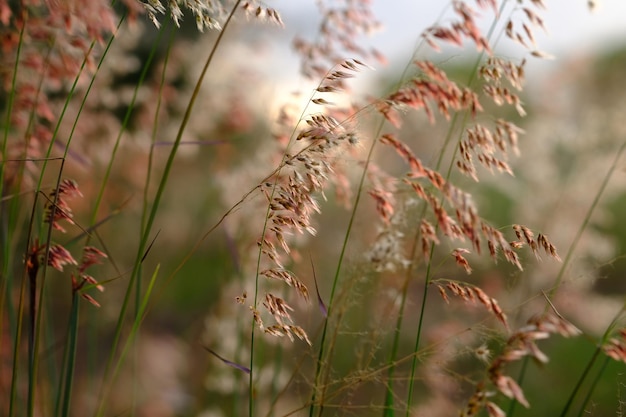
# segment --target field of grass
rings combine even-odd
[[[626,179],[622,154],[626,145],[624,80],[626,53],[619,49],[559,60],[542,76],[525,77],[544,61],[555,58],[538,43],[549,2],[540,0],[442,1],[440,18],[427,27],[409,29],[420,36],[400,67],[386,65],[385,52],[371,48],[369,35],[381,28],[370,1],[319,0],[315,36],[281,15],[281,2],[184,0],[0,1],[0,134],[0,417],[133,416],[407,416],[624,416],[626,344]],[[292,32],[291,60],[271,52],[288,34]],[[294,74],[283,75],[297,57]]]

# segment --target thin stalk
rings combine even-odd
[[[41,336],[41,328],[43,319],[44,295],[45,284],[48,268],[47,268],[50,252],[51,234],[53,221],[50,220],[47,235],[46,248],[41,266],[43,266],[42,271],[38,301],[36,300],[37,276],[38,268],[34,270],[31,268],[29,275],[29,283],[31,286],[31,304],[36,311],[31,311],[32,316],[30,326],[31,330],[32,346],[29,342],[29,364],[27,408],[27,416],[33,417],[34,413],[36,386],[36,377],[38,372],[39,360],[38,348]],[[50,219],[54,219],[60,193],[56,192],[52,203],[51,210]],[[62,160],[58,173],[55,189],[59,188],[65,160]],[[29,266],[25,265],[24,269],[27,270]],[[37,207],[34,203],[33,210]]]
[[[578,380],[576,385],[571,393],[561,414],[560,417],[565,417],[572,405],[583,383],[601,352],[603,347],[607,341],[622,315],[626,309],[626,304],[624,304],[607,327],[600,341],[597,345],[595,350]],[[580,413],[582,413],[586,404],[589,399],[596,384],[606,367],[606,363],[602,367],[598,375],[596,376],[595,381],[591,386],[589,391],[581,407]]]
[[[317,387],[321,376],[325,350],[325,344],[328,327],[329,319],[332,313],[334,305],[333,303],[343,263],[352,229],[356,216],[356,212],[362,196],[367,172],[373,156],[383,124],[381,122],[372,140],[361,174],[354,203],[346,231],[344,237],[332,284],[330,297],[327,306],[327,317],[324,323],[316,367],[314,387],[310,403],[309,416],[312,417],[315,404],[317,400]],[[318,416],[322,415],[324,408],[323,403],[326,387],[324,383],[320,397],[320,403]],[[327,355],[327,359],[329,364],[334,350],[330,349]]]
[[[401,301],[399,308],[390,355],[388,361],[389,366],[387,376],[386,391],[383,410],[383,417],[392,417],[395,415],[394,404],[393,380],[396,368],[395,364],[399,350],[400,338],[400,333],[403,321],[408,292],[408,289],[415,263],[420,232],[418,228],[413,241],[410,253],[410,263],[406,271],[402,292]],[[405,67],[400,78],[400,82],[396,87],[396,91],[406,81],[406,77],[411,64],[416,58],[420,49],[424,42],[421,35],[418,45],[415,49],[409,62]],[[437,22],[441,21],[447,8],[444,8],[436,21]],[[425,205],[419,217],[424,218],[426,210]]]
[[[594,390],[600,380],[606,369],[606,368],[611,360],[608,356],[605,356],[605,359],[600,368],[596,376],[592,382],[587,394],[584,399],[580,407],[577,417],[581,417],[585,413],[585,409],[590,400]]]
[[[160,183],[155,196],[154,201],[145,225],[143,231],[138,247],[134,265],[129,281],[120,312],[119,314],[110,355],[105,370],[105,377],[102,384],[110,383],[109,379],[114,356],[120,341],[122,331],[126,313],[134,287],[134,283],[138,278],[140,268],[146,254],[145,251],[148,245],[154,222],[169,176],[171,170],[185,130],[190,118],[195,103],[198,96],[204,79],[211,63],[235,12],[242,0],[238,0],[233,7],[211,50],[194,88],[164,168]],[[100,394],[99,404],[96,415],[101,416],[104,414],[105,404],[104,388]]]
[[[602,349],[602,348],[608,341],[611,334],[615,329],[620,319],[626,310],[626,301],[622,306],[606,329],[599,345],[598,344],[598,349]],[[604,372],[610,360],[609,356],[605,356],[605,360],[600,369],[596,377],[592,383],[586,396],[581,405],[578,416],[581,416],[586,406],[589,401],[594,390],[597,384]]]
[[[431,269],[434,252],[434,243],[431,243],[430,254],[427,266],[420,311],[417,332],[413,349],[413,355],[407,397],[407,404],[405,412],[406,417],[410,416],[410,411],[412,402],[413,390],[417,365],[419,346],[421,339],[421,335],[425,313],[425,309],[431,275]]]
[[[11,123],[11,118],[17,84],[17,77],[26,24],[24,21],[19,33],[19,40],[17,46],[15,61],[11,83],[11,88],[7,102],[7,109],[0,155],[6,156],[7,152],[8,140]],[[4,305],[5,299],[10,300],[7,294],[10,287],[9,282],[9,275],[10,255],[9,234],[7,229],[6,240],[6,244],[3,249],[4,257],[3,278],[0,283],[0,335],[4,334],[3,330],[4,322]],[[16,334],[13,356],[14,357],[10,399],[9,402],[9,417],[13,416],[13,408],[16,392],[16,385],[17,361],[18,355],[17,351],[19,346],[18,342],[21,331],[22,311],[18,311],[18,324],[15,330]],[[4,197],[4,182],[5,168],[7,161],[0,162],[0,197]],[[21,302],[24,289],[24,284],[20,292],[20,304]],[[0,226],[4,237],[4,220]],[[0,200],[0,212],[4,210],[3,204]],[[10,227],[10,223],[8,223],[6,228]],[[9,320],[10,324],[14,320]],[[1,347],[5,343],[0,343]]]
[[[156,39],[153,44],[147,59],[144,64],[138,80],[134,87],[133,94],[123,119],[111,153],[100,189],[95,202],[90,224],[93,225],[97,222],[97,216],[115,160],[123,135],[126,130],[132,114],[135,108],[135,103],[140,89],[144,82],[150,66],[151,65],[161,40],[164,30],[168,24],[162,27],[158,32]],[[141,297],[141,279],[137,279],[135,291],[135,314],[138,314],[139,304]],[[87,243],[89,245],[90,235],[87,235]]]
[[[158,264],[155,269],[148,283],[145,293],[142,297],[138,313],[135,317],[127,339],[126,340],[122,349],[118,360],[112,373],[112,380],[118,374],[121,368],[124,358],[138,334],[140,326],[146,315],[147,308],[160,268],[160,264]]]
[[[61,382],[60,387],[62,387],[63,395],[62,407],[60,417],[69,417],[70,413],[71,400],[71,396],[73,388],[73,379],[76,362],[77,340],[78,336],[80,297],[78,291],[72,291],[72,304],[71,308],[66,349],[66,354],[64,355],[67,360],[62,369],[66,377]]]
[[[130,101],[126,112],[123,119],[111,153],[99,191],[96,198],[90,224],[92,225],[96,223],[98,213],[106,188],[121,141],[123,134],[125,133],[132,114],[135,109],[135,104],[139,91],[145,80],[147,73],[156,53],[166,26],[170,26],[166,24],[159,31],[150,51],[147,59],[144,64],[138,80],[135,86],[132,97]],[[89,241],[89,234],[86,239]]]
[[[406,412],[407,417],[410,411],[415,372],[417,364],[417,353],[421,336],[421,330],[423,317],[429,286],[432,257],[434,248],[434,244],[432,244],[430,250],[430,258],[427,264],[427,271],[425,279],[420,317],[414,348],[414,353],[413,357]],[[399,337],[400,327],[402,323],[404,309],[406,302],[408,286],[414,262],[407,268],[408,269],[402,291],[402,296],[400,310],[397,321],[396,328],[392,350],[389,360],[389,364],[395,363],[399,342]],[[392,379],[396,366],[390,365],[388,375],[387,391],[385,399],[384,417],[391,417],[394,415],[393,408],[393,398]],[[439,171],[444,156],[452,138],[458,118],[458,112],[453,117],[435,166],[435,170]],[[485,53],[484,51],[479,54],[468,80],[468,85],[471,86],[476,80],[476,74],[480,63]],[[418,238],[419,240],[419,229],[414,237],[411,253],[411,261],[415,260]],[[487,36],[488,40],[492,36],[499,19],[496,17],[492,23]],[[451,176],[454,159],[453,155],[446,174],[446,181]],[[504,0],[501,5],[498,14],[500,16],[508,0]],[[426,208],[424,208],[419,218],[424,218]],[[466,112],[464,117],[463,126],[468,116]],[[438,230],[438,224],[435,229]]]
[[[24,312],[24,308],[26,289],[29,278],[29,268],[24,266],[22,276],[22,281],[18,303],[18,310],[13,349],[11,381],[11,385],[9,405],[9,417],[12,417],[16,401],[17,385],[17,378],[19,366],[19,348],[21,343]],[[30,220],[24,253],[28,255],[30,250],[30,243],[32,231],[34,226],[36,209],[37,195],[36,193],[31,211]],[[37,267],[32,264],[31,269]],[[30,362],[30,354],[29,356],[29,364]],[[30,368],[29,375],[31,375]]]
[[[602,350],[601,349],[601,345],[598,345],[594,351],[593,355],[587,363],[583,372],[579,378],[566,403],[559,417],[565,417],[578,393],[584,381],[588,375]]]
[[[413,390],[417,365],[419,347],[421,339],[421,335],[424,319],[426,302],[430,286],[431,272],[433,258],[434,254],[435,244],[431,243],[429,258],[426,264],[426,274],[424,280],[423,292],[417,331],[413,349],[413,356],[409,381],[409,385],[407,395],[407,401],[404,415],[409,416],[412,403]],[[443,160],[443,156],[449,144],[455,130],[455,126],[458,119],[458,114],[454,114],[453,118],[441,151],[434,169],[439,170]],[[454,159],[453,157],[446,173],[446,181],[450,178]],[[474,69],[476,69],[482,57],[482,53],[476,63]],[[435,234],[439,229],[439,225],[435,224]],[[473,72],[470,81],[474,79],[475,70]],[[465,124],[466,115],[462,124]]]
[[[549,300],[553,299],[562,281],[565,272],[571,260],[583,233],[586,229],[593,213],[611,178],[615,170],[623,152],[626,147],[626,141],[624,141],[618,150],[615,157],[600,186],[571,244],[560,268],[554,283],[548,294]],[[570,408],[574,397],[588,373],[591,366],[597,357],[600,347],[598,347],[596,352],[591,358],[572,393],[561,415],[564,416]],[[518,383],[521,385],[528,360],[527,356],[522,363],[522,373],[518,378]],[[508,415],[512,416],[516,406],[514,400],[510,405]]]
[[[38,369],[39,356],[38,351],[41,329],[45,285],[47,273],[47,268],[44,268],[39,286],[40,291],[34,340],[34,344],[32,353],[33,363],[29,375],[28,408],[28,416],[32,417],[34,412],[35,382]],[[40,191],[46,168],[47,162],[59,130],[61,122],[66,111],[81,74],[85,67],[87,62],[87,57],[95,45],[95,41],[91,43],[89,50],[84,59],[66,100],[60,116],[58,120],[44,161],[36,190]],[[61,180],[65,159],[68,153],[75,128],[78,122],[80,113],[84,107],[87,97],[95,81],[96,76],[113,41],[116,36],[111,36],[101,58],[95,73],[92,78],[89,86],[81,103],[79,112],[75,120],[65,147],[64,154],[58,174],[56,185],[57,190]],[[52,234],[52,222],[50,222],[47,229],[46,249],[43,262],[44,266],[48,264],[49,250]],[[52,211],[51,218],[53,218],[56,210],[59,195],[57,192],[51,209]],[[124,15],[119,21],[118,29],[126,17]]]
[[[289,158],[295,158],[300,153],[305,151],[307,147],[299,151],[296,155],[288,156],[288,151],[292,144],[298,127],[303,120],[307,110],[313,99],[316,89],[313,93],[302,112],[298,121],[292,130],[288,145],[277,168],[260,183],[262,184],[273,176],[279,174]],[[250,382],[249,392],[250,398],[250,404],[252,403],[253,389],[253,372],[254,350],[254,338],[256,325],[254,317],[252,321],[251,339],[250,372],[249,376]],[[227,216],[237,207],[244,202],[247,197],[261,186],[258,185],[243,196],[240,201],[230,208],[221,218],[201,239],[196,246],[203,240],[224,221]],[[258,252],[256,270],[254,300],[255,309],[258,302],[259,282],[259,276],[262,252],[262,247]],[[271,208],[271,204],[268,204],[262,232],[262,242],[266,232]],[[273,198],[276,188],[278,178],[276,178],[273,185],[270,200]],[[249,416],[252,417],[253,409],[252,405],[249,406]],[[325,330],[329,315],[329,309],[325,321]],[[321,86],[322,81],[317,87]],[[312,393],[314,398],[315,392]]]
[[[0,211],[4,220],[0,226],[0,243],[3,249],[4,260],[2,270],[2,276],[7,278],[0,281],[0,334],[4,334],[3,330],[4,320],[4,306],[6,294],[11,294],[12,280],[8,278],[12,276],[10,269],[13,263],[9,261],[14,258],[10,252],[15,243],[13,239],[19,237],[14,235],[14,231],[19,229],[21,222],[19,218],[21,213],[20,208],[19,190],[21,190],[29,140],[36,114],[36,107],[34,104],[29,116],[28,123],[24,133],[24,159],[9,161],[11,160],[0,161],[0,195],[3,199],[0,203]],[[23,26],[19,36],[18,49],[16,53],[16,59],[7,106],[7,117],[5,124],[1,155],[7,156],[8,134],[11,123],[11,115],[15,92],[17,87],[17,68],[19,61],[23,37],[24,24]],[[7,163],[19,163],[12,190],[4,189],[5,184],[4,177]],[[50,53],[53,47],[49,47],[45,60],[45,68],[42,72],[35,97],[36,102],[40,96],[49,63]],[[9,323],[14,323],[13,306],[9,297]],[[5,199],[11,199],[8,209],[5,209]],[[15,189],[14,199],[8,194]]]
[[[600,199],[603,194],[610,179],[611,179],[623,152],[626,147],[626,141],[624,141],[618,150],[612,163],[595,195],[593,200],[570,246],[553,285],[548,294],[550,300],[553,299],[563,278],[566,269],[570,262],[574,252],[581,238],[583,233],[586,229],[593,213],[598,204]]]
[[[399,349],[400,341],[400,333],[403,322],[404,314],[408,293],[408,288],[411,281],[412,263],[407,269],[407,271],[402,288],[402,292],[401,301],[394,331],[394,336],[388,361],[387,384],[383,412],[383,417],[392,417],[395,415],[394,404],[394,397],[393,380],[396,368],[395,364]],[[412,247],[410,260],[415,258],[419,236],[419,232],[417,232]]]
[[[172,47],[176,32],[172,28],[168,21],[167,25],[170,30],[170,34],[166,51],[163,63],[163,68],[159,85],[159,89],[151,135],[151,144],[148,157],[148,163],[143,195],[143,206],[141,223],[142,227],[141,233],[144,233],[148,217],[149,197],[149,186],[151,181],[154,159],[154,145],[156,141],[159,123],[159,118],[161,106],[163,101],[162,94],[165,85],[166,71],[168,65]],[[161,32],[159,32],[159,37],[161,36]]]
[[[156,139],[158,123],[158,118],[162,101],[162,92],[165,81],[165,75],[170,54],[173,43],[175,31],[172,28],[171,22],[168,19],[158,32],[156,40],[153,43],[149,56],[145,63],[134,91],[132,99],[122,125],[112,153],[111,161],[107,168],[106,174],[102,184],[101,192],[99,196],[98,203],[101,201],[112,167],[113,162],[122,134],[125,130],[133,110],[135,101],[140,87],[143,83],[158,48],[161,44],[161,39],[167,27],[170,33],[166,55],[164,62],[153,126],[151,138],[152,145],[150,147],[143,197],[143,206],[141,222],[141,235],[145,232],[144,226],[145,226],[149,207],[148,198],[148,194],[153,162],[154,146]],[[142,290],[142,281],[140,278],[136,280],[135,295],[135,317],[139,314],[140,305]],[[136,368],[138,351],[135,348],[133,358],[133,375],[137,374]],[[133,414],[135,414],[136,405],[134,399],[137,397],[136,392],[132,395],[133,401],[132,406]],[[91,221],[95,222],[99,204],[97,204],[94,211],[94,217]],[[139,277],[143,276],[141,266],[138,272]],[[133,384],[133,389],[137,391],[137,384]],[[135,341],[139,340],[139,334],[136,334]]]
[[[298,121],[292,130],[288,146],[286,152],[278,166],[267,175],[255,186],[244,194],[239,201],[235,203],[201,236],[169,276],[164,280],[166,284],[176,275],[191,258],[195,252],[199,249],[204,241],[237,209],[256,191],[260,189],[264,183],[270,180],[275,176],[279,174],[286,164],[288,150],[292,144],[299,125],[304,120],[304,116],[312,101],[314,92],[302,112]],[[288,159],[294,159],[309,148],[306,146]],[[165,289],[166,285],[163,285],[158,294],[154,297],[158,299]],[[267,222],[265,222],[263,230],[263,237],[265,233]],[[274,187],[270,196],[271,198],[274,193],[275,187]],[[256,270],[259,270],[259,263]]]
[[[56,142],[57,135],[66,112],[69,106],[71,98],[73,97],[81,75],[85,68],[87,63],[87,58],[95,45],[95,41],[94,41],[87,52],[79,70],[69,91],[63,107],[59,116],[53,132],[52,137],[44,158],[41,171],[36,189],[36,192],[40,192],[46,170],[48,161],[53,159],[50,157],[53,148]],[[78,116],[77,116],[70,135],[66,144],[64,152],[63,159],[67,157],[73,133],[77,123]],[[95,74],[80,106],[79,113],[81,112],[87,97],[89,91],[94,82]],[[108,44],[104,54],[105,56],[113,36]],[[98,70],[102,61],[102,59],[98,67]]]
[[[13,69],[13,73],[11,81],[11,88],[7,103],[7,109],[1,149],[1,155],[5,156],[8,144],[8,139],[11,122],[12,111],[15,98],[15,94],[17,85],[17,77],[20,59],[24,38],[24,32],[28,22],[24,21],[19,33],[19,40],[17,46],[15,61]],[[5,171],[4,168],[0,170],[0,196],[3,196],[4,176]]]

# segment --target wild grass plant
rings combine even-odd
[[[274,97],[273,80],[254,70],[255,53],[267,47],[267,34],[291,28],[276,6],[251,1],[0,2],[2,106],[0,332],[0,414],[4,416],[134,415],[271,416],[303,415],[426,416],[622,415],[626,337],[620,259],[626,239],[619,231],[621,157],[626,143],[620,119],[625,102],[610,89],[573,90],[585,100],[558,97],[567,86],[552,82],[553,94],[543,102],[539,90],[524,95],[526,68],[551,57],[539,45],[546,5],[541,0],[453,1],[441,5],[442,17],[420,30],[416,49],[407,52],[405,68],[382,88],[361,92],[357,79],[385,65],[384,53],[368,47],[364,36],[381,27],[369,1],[319,2],[318,31],[313,40],[299,33],[292,44],[300,63],[301,92]],[[603,277],[619,276],[608,291]]]

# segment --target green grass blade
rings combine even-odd
[[[156,52],[161,44],[161,39],[165,30],[170,26],[166,23],[158,32],[147,59],[144,64],[138,80],[134,88],[133,94],[123,119],[111,153],[99,191],[96,198],[91,218],[91,225],[96,224],[99,209],[108,183],[123,135],[126,130],[132,114],[135,109],[135,104],[139,91],[145,80],[146,76],[155,56]]]
[[[110,383],[109,376],[115,353],[119,344],[127,310],[130,302],[131,295],[135,287],[135,282],[139,277],[139,272],[145,253],[152,229],[169,177],[171,170],[185,130],[189,120],[205,76],[233,16],[239,5],[240,0],[238,0],[224,24],[199,76],[189,101],[166,163],[156,194],[139,243],[135,261],[128,285],[122,304],[116,326],[113,343],[111,347],[103,381],[104,384]],[[96,415],[101,417],[104,413],[105,401],[103,394],[105,389],[103,386]]]
[[[156,266],[155,270],[150,279],[145,293],[142,298],[141,304],[133,322],[129,335],[125,343],[115,366],[113,373],[113,379],[118,374],[125,357],[132,345],[132,341],[137,337],[141,323],[143,322],[152,291],[160,268],[160,264]]]
[[[600,381],[607,367],[611,360],[607,355],[605,358],[596,376],[592,382],[587,394],[583,400],[578,413],[576,417],[582,417],[585,412],[586,407],[589,402],[590,401],[595,388]]]
[[[62,386],[63,397],[62,402],[61,417],[69,417],[70,415],[71,399],[73,387],[73,380],[76,361],[79,320],[80,300],[80,296],[78,292],[74,291],[72,295],[72,304],[70,313],[70,317],[68,329],[67,345],[66,349],[67,353],[67,361],[62,371],[65,376]]]
[[[11,90],[7,102],[7,109],[1,149],[1,155],[6,155],[10,127],[13,104],[15,99],[15,94],[20,56],[24,38],[24,33],[26,25],[22,25],[19,35],[19,39],[16,54],[15,64],[11,81]],[[12,370],[8,417],[13,417],[17,388],[17,378],[19,351],[19,342],[21,334],[21,319],[23,311],[20,307],[18,310],[18,315],[13,347],[13,365]],[[8,281],[8,274],[9,262],[7,261],[3,267],[4,277],[0,286],[0,335],[4,334],[3,330],[4,322],[3,318],[4,312],[4,301],[10,297],[5,296],[9,288]],[[0,197],[4,195],[4,184],[5,164],[8,162],[3,162],[0,166]],[[3,250],[6,260],[10,259],[9,246],[8,241]],[[24,292],[24,286],[23,284],[20,293],[20,305]]]

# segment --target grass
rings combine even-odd
[[[76,7],[71,3],[0,4],[4,36],[1,151],[2,268],[0,286],[0,386],[0,416],[71,415],[362,415],[367,416],[456,415],[521,416],[537,413],[621,415],[623,377],[615,367],[626,361],[623,294],[608,296],[593,289],[608,266],[618,267],[620,237],[603,227],[603,220],[621,201],[618,171],[625,142],[619,135],[621,100],[602,84],[603,98],[594,99],[593,79],[578,87],[590,99],[575,106],[580,136],[568,143],[546,138],[560,122],[556,114],[541,111],[541,98],[525,95],[525,68],[549,56],[537,43],[544,24],[542,1],[450,2],[431,26],[423,28],[401,74],[391,71],[385,87],[373,92],[353,81],[382,66],[383,54],[366,46],[363,36],[380,26],[368,2],[339,2],[320,9],[318,34],[312,41],[299,34],[292,45],[300,60],[301,94],[271,96],[271,81],[254,71],[255,54],[267,46],[269,35],[293,24],[268,5],[254,2],[126,2],[120,4],[98,1]],[[563,148],[577,169],[564,169],[550,157]],[[489,201],[494,195],[507,201],[507,213],[500,213]],[[554,380],[549,401],[536,388]],[[609,99],[599,130],[597,106]],[[458,51],[471,58],[459,65]],[[564,352],[578,359],[563,362]]]

